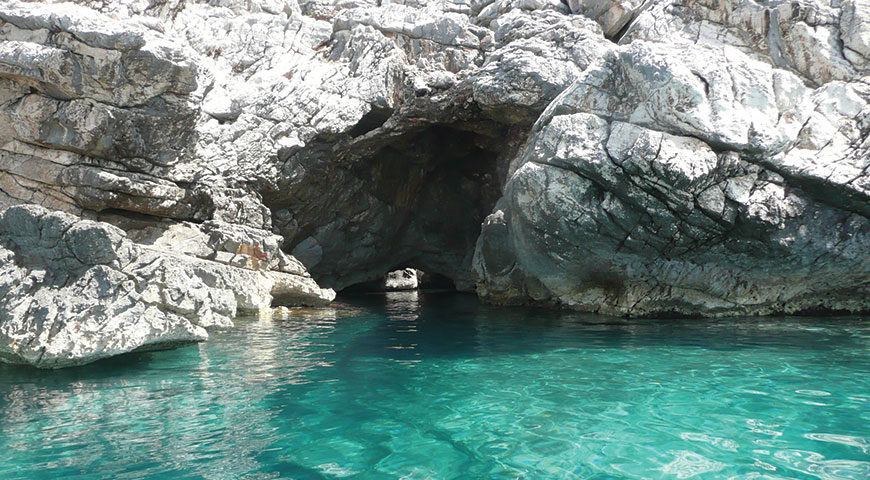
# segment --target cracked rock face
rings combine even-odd
[[[94,219],[97,211],[129,212],[182,221],[219,221],[273,232],[283,237],[284,250],[300,259],[321,285],[338,289],[377,278],[398,267],[412,266],[450,277],[461,290],[473,290],[472,258],[481,223],[501,194],[508,166],[538,115],[598,57],[612,47],[598,24],[555,0],[476,2],[405,2],[280,0],[203,2],[114,0],[43,4],[8,2],[0,27],[5,55],[0,60],[0,138],[0,204],[35,203]]]
[[[867,182],[870,148],[867,120],[870,89],[864,81],[829,83],[813,90],[793,72],[777,68],[733,48],[701,45],[679,52],[667,45],[636,41],[605,55],[541,115],[494,212],[487,218],[477,247],[476,266],[482,279],[478,293],[498,303],[539,301],[610,314],[648,315],[661,313],[724,315],[831,310],[866,311],[870,286],[870,229]]]
[[[870,149],[870,7],[865,0],[758,1],[512,0],[84,0],[51,2],[5,2],[0,15],[0,207],[34,204],[118,227],[132,246],[253,272],[284,272],[338,290],[408,267],[452,279],[459,290],[475,290],[492,302],[542,303],[616,314],[673,313],[719,315],[823,310],[867,310],[868,153]]]
[[[44,368],[76,365],[135,350],[159,348],[206,340],[208,328],[232,326],[232,317],[271,308],[273,297],[282,297],[289,304],[316,305],[330,302],[335,294],[319,287],[305,274],[247,268],[236,261],[222,263],[219,256],[211,261],[176,251],[162,250],[160,241],[148,246],[132,242],[122,230],[110,224],[81,219],[72,215],[31,205],[11,207],[0,213],[0,357],[5,362],[29,364]],[[193,235],[185,235],[176,228],[170,244],[177,248],[183,239],[194,242]],[[207,250],[207,241],[199,246]]]

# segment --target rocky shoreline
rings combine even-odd
[[[215,250],[204,259],[175,248],[177,237],[162,249],[159,241],[147,246],[131,241],[124,231],[107,223],[85,220],[69,214],[30,205],[9,207],[0,214],[0,288],[3,322],[0,326],[4,361],[47,367],[70,366],[132,351],[201,341],[208,338],[207,329],[231,327],[234,316],[268,311],[276,298],[290,305],[324,305],[335,297],[334,291],[321,289],[298,264],[283,264],[273,271],[266,265],[259,268],[236,264],[236,259],[249,256],[237,253],[229,263],[220,262],[222,251]],[[200,251],[219,247],[213,243],[201,243]]]
[[[808,311],[867,312],[870,307],[870,8],[869,0],[811,1],[451,0],[441,2],[360,0],[81,0],[73,3],[5,1],[0,10],[0,360],[50,367],[79,364],[138,349],[204,340],[208,329],[230,326],[235,315],[279,306],[324,304],[346,287],[377,280],[395,269],[414,268],[446,278],[490,303],[546,305],[614,315],[751,315]]]

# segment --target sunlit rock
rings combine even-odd
[[[83,220],[71,215],[34,206],[15,206],[0,212],[0,360],[49,368],[76,365],[131,351],[169,347],[204,340],[208,337],[207,329],[233,326],[232,319],[239,314],[269,310],[275,298],[291,304],[323,304],[335,298],[333,291],[320,289],[310,277],[276,271],[235,267],[177,252],[134,243],[118,228],[106,223]]]

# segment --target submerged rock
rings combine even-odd
[[[105,223],[79,219],[71,215],[31,205],[10,207],[0,214],[0,360],[49,368],[78,365],[114,355],[145,349],[160,348],[204,340],[208,337],[207,328],[232,326],[232,318],[237,315],[271,308],[273,298],[279,297],[289,304],[312,305],[327,303],[335,297],[332,291],[320,289],[310,277],[282,272],[241,268],[132,242],[121,229]]]

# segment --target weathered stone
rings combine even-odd
[[[474,262],[481,280],[478,293],[499,303],[543,302],[607,314],[644,315],[667,313],[715,315],[790,313],[806,310],[861,311],[870,308],[870,226],[866,185],[868,131],[856,126],[864,122],[868,92],[862,84],[832,83],[811,92],[790,74],[756,63],[737,51],[723,52],[718,63],[708,63],[709,47],[696,47],[677,56],[665,47],[636,42],[603,57],[543,112],[494,212],[485,222]]]
[[[582,14],[594,20],[600,24],[606,37],[611,38],[617,37],[635,18],[640,13],[640,9],[647,3],[642,0],[568,0],[568,4],[572,12]]]
[[[409,290],[414,290],[418,288],[418,281],[417,272],[415,269],[407,268],[406,269],[398,270],[388,273],[384,279],[384,288],[386,291]]]
[[[868,29],[866,0],[849,0],[842,2],[833,2],[826,0],[813,0],[806,2],[795,2],[784,0],[761,2],[750,0],[725,0],[714,2],[691,0],[679,0],[675,2],[651,2],[649,7],[638,14],[637,18],[619,42],[625,44],[638,40],[656,41],[683,48],[693,45],[731,46],[780,68],[789,69],[816,86],[835,80],[849,80],[870,73],[865,47]]]
[[[13,2],[0,32],[10,41],[26,43],[32,54],[21,58],[18,69],[32,68],[38,55],[56,56],[57,70],[89,53],[96,59],[83,81],[55,80],[49,93],[36,68],[27,81],[18,73],[2,90],[11,129],[1,130],[0,184],[2,204],[39,203],[83,216],[92,211],[116,210],[186,221],[217,221],[277,232],[322,284],[339,288],[382,275],[395,265],[414,264],[455,279],[462,288],[472,289],[471,260],[480,222],[498,198],[508,165],[538,114],[596,58],[611,46],[593,21],[573,15],[559,1],[413,3],[378,5],[373,2],[222,2],[220,7],[201,4],[151,5],[121,0],[94,5],[102,14],[66,4],[39,5]],[[124,83],[138,98],[115,85],[133,57],[142,62],[142,81]],[[186,68],[197,73],[190,84],[181,73]],[[16,167],[39,158],[38,169]],[[150,71],[165,68],[165,78]]]
[[[105,223],[79,219],[71,215],[30,205],[11,207],[0,214],[0,360],[49,368],[83,364],[110,356],[142,349],[161,348],[207,339],[207,328],[232,326],[232,318],[239,314],[270,309],[274,299],[289,305],[317,305],[332,301],[334,292],[321,289],[308,277],[272,271],[237,268],[167,250],[132,243],[121,229]]]
[[[539,302],[619,314],[687,313],[713,315],[791,311],[817,307],[855,311],[866,308],[866,233],[870,139],[867,0],[789,2],[785,1],[471,0],[381,2],[372,0],[222,0],[218,2],[81,0],[83,7],[59,2],[5,2],[0,20],[0,207],[32,203],[118,226],[135,248],[175,255],[234,274],[232,283],[284,274],[340,289],[409,265],[450,278],[460,290],[477,289],[485,299],[511,303]],[[259,305],[266,301],[260,286],[224,295],[216,304]],[[95,269],[118,261],[85,248],[76,252]],[[295,302],[294,290],[275,287],[274,297]],[[80,245],[98,245],[110,238],[83,236]],[[20,254],[38,263],[36,249]],[[193,300],[175,308],[189,313]]]

